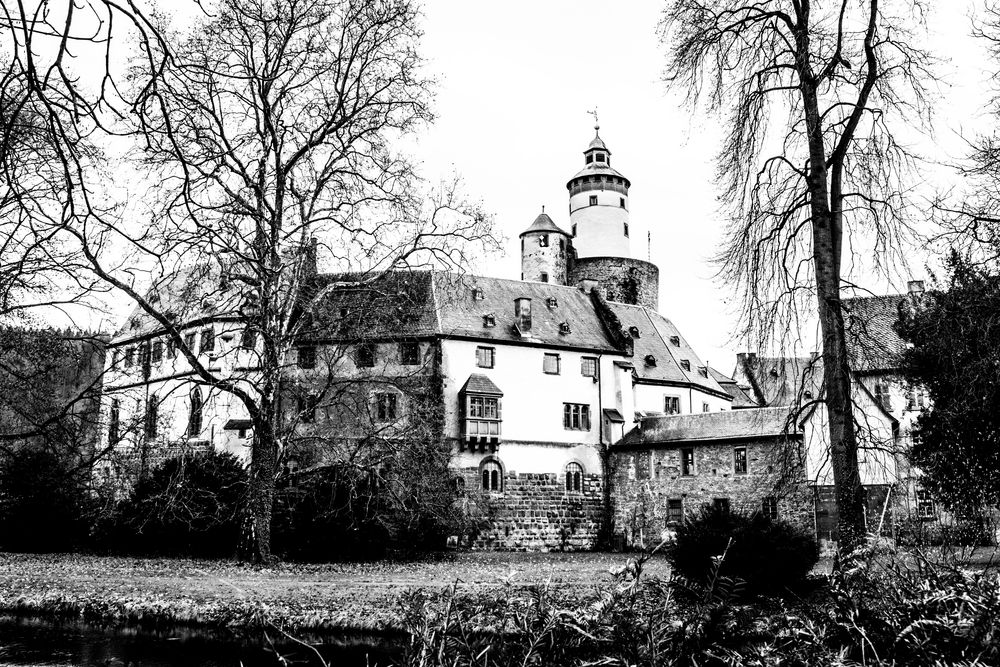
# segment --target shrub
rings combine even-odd
[[[759,593],[774,592],[798,586],[803,582],[818,560],[817,544],[811,535],[783,521],[773,521],[759,513],[750,516],[725,512],[713,506],[705,506],[698,514],[687,519],[678,529],[675,542],[669,550],[668,555],[675,570],[682,576],[695,582],[703,582],[713,575],[742,580],[750,591]],[[726,551],[725,558],[716,572],[712,564]]]
[[[247,477],[245,470],[236,457],[227,453],[208,452],[168,459],[139,481],[128,499],[119,505],[112,519],[112,525],[107,532],[113,540],[112,550],[144,554],[202,556],[228,556],[235,551],[239,536],[239,509],[246,493]]]
[[[9,454],[0,458],[0,549],[9,551],[32,552],[68,551],[81,545],[86,537],[85,517],[87,506],[86,494],[78,475],[64,459],[48,451],[26,448]]]

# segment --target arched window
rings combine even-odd
[[[487,459],[480,465],[482,484],[482,489],[485,491],[498,493],[503,491],[503,472],[502,467],[498,461],[494,459]]]
[[[202,430],[203,414],[203,400],[201,391],[199,387],[195,386],[190,393],[190,410],[188,428],[187,432],[190,437],[195,437],[199,435]]]
[[[578,462],[570,462],[565,468],[566,491],[571,492],[582,492],[583,488],[583,468]]]

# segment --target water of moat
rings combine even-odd
[[[0,665],[60,667],[170,667],[191,666],[214,667],[274,667],[281,665],[297,665],[310,666],[322,664],[311,649],[284,638],[277,633],[238,634],[224,631],[187,629],[157,630],[97,626],[73,622],[63,622],[0,615]],[[338,667],[386,667],[402,654],[403,637],[357,634],[309,636],[303,637],[318,650],[327,664]]]

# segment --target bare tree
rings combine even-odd
[[[422,75],[417,11],[409,1],[223,0],[183,36],[158,26],[165,50],[151,56],[163,65],[153,82],[142,77],[134,115],[144,143],[134,154],[157,180],[140,223],[126,224],[104,216],[92,216],[88,227],[66,225],[95,275],[136,302],[139,311],[129,324],[150,337],[163,336],[193,372],[193,382],[236,398],[252,421],[249,492],[241,556],[258,562],[270,559],[270,527],[278,459],[287,431],[282,420],[282,380],[291,353],[316,306],[339,282],[313,290],[317,258],[352,274],[351,283],[372,281],[387,271],[434,266],[456,268],[467,263],[466,249],[477,244],[494,244],[490,219],[458,196],[457,183],[444,184],[428,201],[412,165],[392,149],[392,142],[429,120],[430,81]],[[252,337],[252,362],[218,371],[197,350],[185,331],[210,318],[227,320],[228,334]]]
[[[898,139],[899,123],[921,119],[927,110],[924,82],[933,80],[929,56],[911,43],[907,26],[920,28],[921,4],[874,0],[821,3],[810,0],[721,1],[675,0],[666,11],[661,30],[669,51],[667,80],[685,89],[694,101],[706,96],[709,108],[726,115],[727,134],[718,158],[718,173],[731,220],[726,247],[720,254],[721,274],[744,298],[743,333],[760,348],[800,329],[816,312],[821,330],[825,402],[829,412],[829,453],[836,489],[841,550],[855,545],[864,535],[863,496],[858,467],[858,436],[851,396],[851,380],[841,300],[852,263],[870,251],[878,269],[901,259],[908,207],[904,178],[916,159]]]

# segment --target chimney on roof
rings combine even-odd
[[[914,295],[918,295],[924,293],[924,281],[920,280],[912,280],[907,283],[907,290],[909,294]]]
[[[532,325],[531,312],[531,299],[526,297],[522,297],[514,300],[515,308],[515,323],[521,335],[530,333]]]

